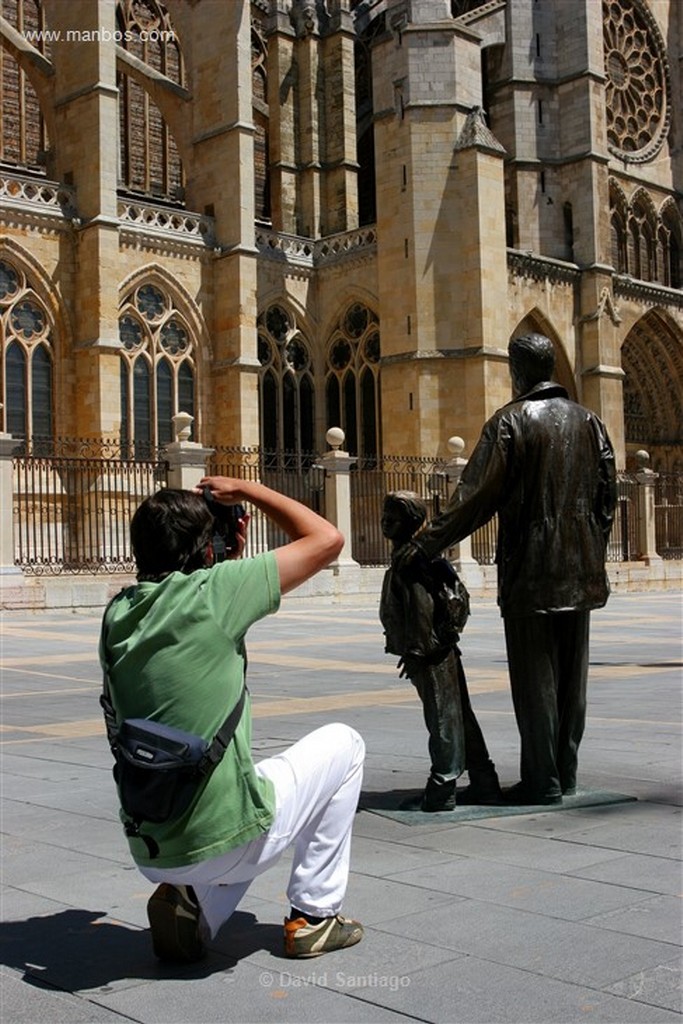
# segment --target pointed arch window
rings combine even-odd
[[[122,304],[119,317],[119,336],[121,344],[120,388],[121,447],[140,459],[148,458],[157,448],[174,440],[172,417],[182,411],[196,417],[196,379],[195,346],[189,326],[167,291],[152,283],[143,283],[127,294]]]
[[[350,453],[362,459],[366,465],[372,464],[381,452],[380,379],[380,335],[377,317],[369,308],[359,303],[349,305],[338,321],[328,344],[326,372],[326,427],[341,426],[346,435],[345,446]]]
[[[373,97],[373,43],[386,30],[386,19],[384,13],[380,13],[370,21],[356,41],[354,47],[356,117],[356,132],[357,144],[356,157],[358,165],[358,200],[360,225],[375,223],[377,217],[376,194],[376,164]]]
[[[656,216],[654,210],[639,195],[632,204],[630,211],[628,242],[628,272],[633,276],[644,281],[658,281],[658,274],[656,244]]]
[[[8,50],[0,45],[0,161],[28,168],[44,174],[45,157],[48,147],[48,138],[37,95],[25,72]],[[39,0],[5,0],[1,6],[2,16],[22,35],[31,36],[31,44],[43,54],[49,55],[49,47],[45,39],[44,31],[46,27],[43,5]]]
[[[270,220],[271,213],[269,169],[269,117],[267,63],[267,43],[260,26],[253,24],[251,34],[252,101],[254,129],[254,169],[255,215],[258,220]]]
[[[294,314],[283,305],[273,304],[258,319],[258,356],[261,367],[259,378],[259,394],[261,442],[267,460],[273,463],[282,458],[288,467],[301,466],[305,467],[312,461],[315,443],[315,410],[313,365],[310,347],[307,340],[298,328]]]
[[[613,209],[611,217],[611,252],[612,264],[617,273],[627,273],[627,249],[626,234],[622,215],[617,211]]]
[[[119,91],[120,181],[124,188],[178,201],[182,198],[184,181],[182,165],[175,142],[159,109],[142,87],[127,74],[119,72],[116,79]],[[165,7],[159,0],[119,0],[116,13],[117,28],[121,33],[121,46],[137,58],[181,86],[184,81],[183,60],[178,40]]]
[[[0,335],[3,351],[3,382],[2,395],[5,429],[18,438],[46,441],[54,436],[54,387],[52,325],[46,308],[31,287],[29,280],[20,267],[6,260],[0,260]]]
[[[673,288],[680,288],[683,283],[683,275],[681,263],[681,246],[682,228],[681,219],[672,203],[661,213],[661,224],[659,234],[659,261],[661,268],[661,281],[667,286]]]

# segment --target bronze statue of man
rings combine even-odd
[[[410,564],[417,551],[429,558],[463,539],[498,514],[498,600],[504,622],[512,696],[521,742],[520,781],[504,794],[514,804],[554,804],[576,791],[578,749],[585,727],[590,610],[604,606],[610,592],[604,562],[616,499],[616,475],[613,449],[603,423],[592,411],[570,400],[564,388],[552,381],[554,358],[553,342],[538,333],[512,339],[508,348],[514,397],[488,420],[447,509],[432,522],[403,554],[403,564]]]

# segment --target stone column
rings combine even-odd
[[[257,316],[257,253],[254,236],[254,128],[252,108],[250,5],[241,1],[179,5],[185,19],[185,44],[191,54],[191,80],[192,154],[187,171],[187,201],[190,208],[211,213],[215,219],[216,243],[212,274],[207,273],[203,290],[214,299],[206,306],[212,345],[211,373],[204,401],[204,436],[246,446],[259,443],[258,401]]]
[[[50,0],[46,5],[48,23],[60,38],[52,43],[54,67],[55,173],[60,181],[75,188],[79,222],[72,255],[64,253],[64,266],[74,266],[72,313],[74,362],[63,367],[63,372],[74,378],[78,398],[71,407],[63,410],[63,429],[77,436],[115,438],[120,425],[118,297],[119,224],[117,209],[117,171],[118,93],[116,77],[116,47],[111,41],[116,26],[114,0]],[[93,33],[87,45],[73,43],[69,38],[70,31],[78,38]],[[106,29],[110,33],[108,41],[100,37]],[[71,359],[73,353],[66,351],[64,357]]]
[[[206,461],[213,453],[215,449],[204,447],[198,443],[189,441],[191,426],[194,418],[188,413],[181,412],[172,418],[176,440],[165,447],[165,455],[169,464],[168,487],[175,489],[191,490],[197,485],[200,479],[206,475]]]
[[[637,560],[642,561],[649,565],[661,562],[661,557],[656,550],[655,519],[655,485],[658,475],[649,468],[647,464],[650,458],[649,453],[644,450],[638,450],[635,455],[639,468],[635,475],[638,485],[638,547]]]
[[[326,440],[333,450],[323,455],[320,462],[325,471],[325,488],[326,518],[336,526],[344,536],[345,544],[337,559],[331,564],[332,568],[358,565],[351,555],[351,511],[350,488],[350,468],[357,460],[341,449],[346,436],[341,428],[331,428],[327,431]]]

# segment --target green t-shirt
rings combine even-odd
[[[126,589],[114,598],[105,613],[99,659],[109,674],[111,698],[119,722],[126,718],[149,718],[211,740],[240,696],[245,670],[244,636],[251,625],[280,607],[279,573],[274,555],[270,551],[252,558],[229,561],[185,575],[176,571],[161,582],[145,582]],[[132,856],[139,865],[175,867],[203,861],[252,840],[270,827],[275,809],[272,784],[256,775],[251,753],[251,709],[248,695],[238,727],[225,755],[188,811],[179,819],[158,826],[145,822],[142,831],[153,837],[161,851],[153,861],[142,838],[129,838]]]

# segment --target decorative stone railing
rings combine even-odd
[[[311,267],[314,265],[314,241],[300,236],[286,234],[263,228],[257,225],[255,235],[255,243],[259,254],[275,260]]]
[[[574,264],[543,256],[530,252],[507,249],[507,261],[509,270],[518,276],[530,278],[535,281],[542,281],[546,280],[557,283],[574,283],[578,281],[581,273],[578,267]]]
[[[75,192],[72,188],[53,181],[11,173],[5,170],[0,170],[0,205],[32,216],[54,218],[63,221],[73,221],[76,217]]]
[[[214,223],[213,218],[196,213],[145,203],[133,199],[118,197],[118,215],[123,227],[131,229],[143,235],[162,237],[169,240],[173,239],[179,242],[197,243],[208,246],[213,246],[215,241]]]
[[[683,309],[683,289],[670,288],[655,282],[649,282],[633,278],[628,275],[614,275],[613,288],[615,296],[635,299],[639,302],[651,305],[671,306]]]
[[[507,249],[507,261],[509,270],[515,275],[529,278],[535,281],[544,281],[574,283],[580,279],[581,271],[577,265],[529,252]],[[646,281],[623,274],[613,274],[613,289],[615,297],[630,298],[649,305],[661,305],[679,308],[683,308],[683,289],[670,288],[659,283]]]
[[[277,232],[257,225],[255,239],[259,254],[268,258],[301,266],[318,267],[339,262],[346,259],[369,254],[376,250],[377,235],[375,226],[364,227],[314,240],[300,236]]]

